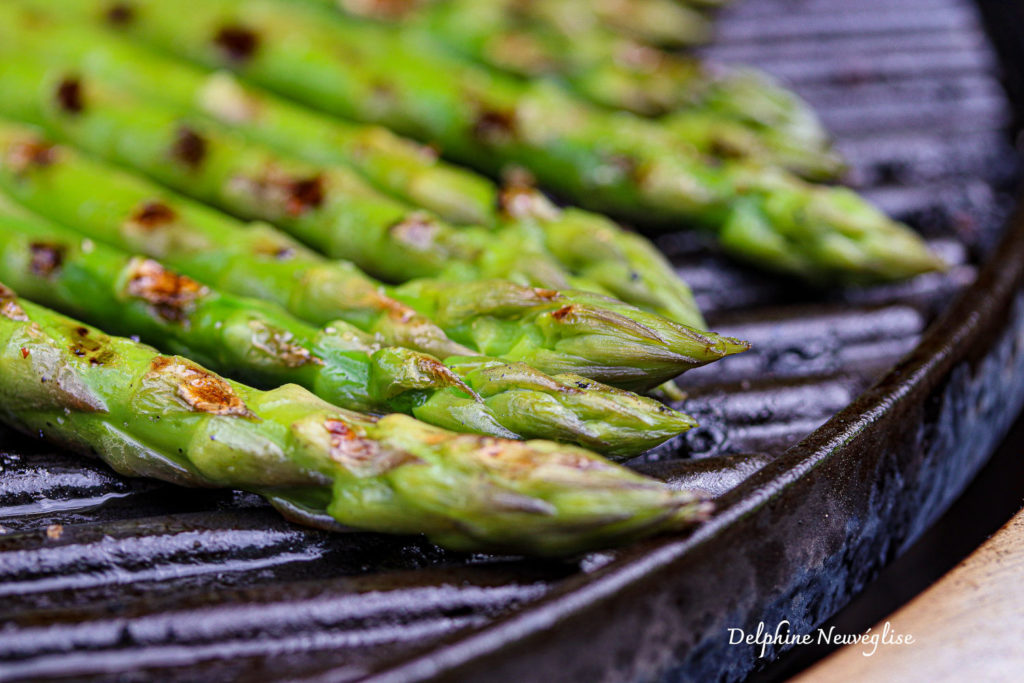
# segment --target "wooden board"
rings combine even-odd
[[[871,656],[864,656],[872,647],[864,644],[848,645],[794,679],[800,683],[831,681],[1024,681],[1024,511],[1021,511],[976,551],[927,590],[871,630],[875,634],[883,632],[888,621],[890,633],[913,635],[914,642],[908,645],[879,645]]]

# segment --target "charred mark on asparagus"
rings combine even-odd
[[[501,144],[509,141],[515,137],[517,131],[516,118],[514,112],[509,112],[493,110],[486,110],[479,113],[474,123],[472,131],[474,136],[482,142],[489,144]]]
[[[397,240],[421,249],[425,249],[431,245],[439,229],[437,222],[424,212],[414,212],[389,227],[390,234]]]
[[[341,0],[340,4],[347,11],[360,16],[382,19],[393,20],[401,19],[412,11],[419,7],[422,3],[416,0]]]
[[[13,143],[8,152],[8,163],[16,173],[21,173],[32,167],[43,167],[53,164],[57,159],[57,151],[54,145],[40,140],[27,140]]]
[[[515,220],[534,218],[545,220],[554,220],[558,218],[558,209],[533,187],[529,185],[517,183],[508,183],[501,188],[497,196],[497,208],[504,217]]]
[[[0,283],[0,314],[13,321],[22,322],[27,322],[28,318],[25,312],[17,302],[16,295],[11,289]]]
[[[112,361],[116,355],[107,342],[109,338],[102,334],[99,339],[90,337],[88,328],[79,326],[74,329],[74,334],[79,340],[70,345],[70,350],[75,356],[86,360],[93,366],[102,366]]]
[[[122,2],[118,2],[111,5],[105,13],[105,19],[110,25],[117,26],[125,26],[133,22],[135,18],[135,10],[133,6],[127,3]]]
[[[556,290],[537,288],[533,288],[533,293],[539,300],[546,301],[551,301],[559,297],[560,293]]]
[[[65,254],[65,247],[61,245],[38,242],[32,242],[29,247],[31,255],[30,268],[33,274],[40,277],[48,278],[60,269],[63,263]]]
[[[286,188],[288,197],[286,207],[289,214],[295,216],[299,215],[310,209],[316,209],[324,203],[325,195],[322,177],[318,175],[310,178],[299,179],[290,181]]]
[[[131,220],[136,224],[148,230],[152,230],[172,222],[176,219],[176,213],[171,207],[159,201],[147,201],[140,206],[132,215]]]
[[[421,461],[414,455],[402,450],[383,447],[380,443],[361,436],[342,421],[334,419],[328,419],[322,424],[329,435],[330,448],[329,453],[330,458],[358,476],[363,477],[378,476],[402,465]]]
[[[323,176],[318,175],[307,177],[295,177],[287,174],[272,166],[257,175],[238,176],[232,180],[234,185],[263,204],[283,211],[286,215],[294,217],[322,206],[326,198]]]
[[[195,168],[199,166],[206,156],[207,146],[205,139],[192,129],[186,126],[181,126],[178,130],[171,152],[173,157],[190,167]]]
[[[141,299],[149,304],[154,312],[165,320],[173,322],[186,322],[197,299],[209,293],[207,288],[191,278],[169,271],[156,261],[138,258],[134,260],[130,267],[127,289],[127,295]]]
[[[67,113],[76,114],[82,112],[84,107],[81,79],[69,76],[61,80],[57,87],[55,95],[60,108]]]
[[[256,51],[259,45],[258,35],[252,30],[242,26],[234,25],[220,27],[214,38],[214,43],[229,60],[236,62],[243,62],[248,60]]]
[[[252,340],[253,346],[273,358],[281,362],[285,367],[296,368],[309,364],[324,365],[323,361],[314,355],[306,348],[293,343],[293,335],[288,331],[273,327],[257,320],[252,320],[248,324],[253,333]]]
[[[552,317],[556,320],[561,321],[574,313],[575,309],[574,305],[567,305],[560,308],[552,313]]]
[[[226,381],[201,367],[183,359],[164,356],[157,356],[150,364],[147,380],[168,380],[175,385],[175,394],[195,412],[202,412],[216,415],[240,417],[255,417],[242,400]]]

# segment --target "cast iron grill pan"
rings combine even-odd
[[[913,223],[953,266],[950,271],[887,287],[823,292],[732,264],[692,235],[667,235],[659,241],[697,293],[714,329],[753,341],[754,351],[685,375],[686,407],[703,426],[635,461],[636,467],[661,478],[704,489],[719,497],[719,513],[689,538],[658,539],[624,549],[559,562],[446,552],[421,540],[366,533],[326,533],[286,523],[255,496],[229,491],[186,490],[155,482],[124,479],[100,464],[0,431],[0,680],[125,680],[301,679],[330,681],[452,679],[705,680],[742,678],[756,664],[753,650],[724,645],[725,628],[788,619],[804,633],[836,611],[949,504],[999,440],[1024,398],[1012,375],[1023,368],[1024,309],[1015,303],[1024,239],[1005,226],[1017,164],[1012,145],[1013,108],[1000,81],[1000,61],[976,7],[961,0],[762,0],[739,3],[721,16],[719,41],[707,51],[714,58],[757,65],[785,79],[818,108],[852,164],[851,182],[888,211]],[[993,37],[1024,36],[1022,17],[994,0]]]

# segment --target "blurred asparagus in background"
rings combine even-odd
[[[28,17],[10,5],[0,8],[0,37],[13,59],[27,50],[53,55],[53,59],[71,61],[79,72],[116,81],[153,98],[209,116],[247,137],[315,163],[349,165],[380,190],[411,205],[424,207],[457,224],[476,223],[499,229],[516,265],[526,263],[537,250],[519,247],[542,244],[574,278],[576,285],[605,291],[619,299],[687,325],[705,327],[690,291],[658,249],[637,234],[624,230],[606,217],[571,208],[559,209],[530,185],[512,182],[504,191],[474,173],[441,162],[432,151],[375,126],[360,126],[319,114],[242,84],[225,72],[211,74],[99,33],[57,22],[44,23],[38,15]],[[554,280],[561,274],[541,257],[528,271]]]
[[[812,179],[834,179],[843,169],[843,162],[832,149],[830,138],[811,108],[796,95],[784,89],[765,74],[751,69],[709,64],[697,58],[664,51],[621,36],[588,20],[588,0],[439,0],[404,16],[403,30],[425,32],[436,41],[481,64],[525,78],[552,78],[573,92],[597,104],[660,119],[678,139],[707,154],[777,165]],[[391,23],[399,21],[394,7],[386,14]],[[333,5],[335,0],[316,0],[322,4]]]
[[[103,459],[122,475],[154,477],[184,485],[236,487],[262,494],[294,518],[331,518],[350,527],[392,533],[422,533],[448,548],[560,555],[623,542],[658,532],[677,530],[701,517],[708,508],[689,492],[679,492],[578,448],[541,441],[522,442],[451,433],[397,413],[379,419],[334,407],[294,384],[264,392],[224,379],[185,358],[161,355],[151,347],[114,337],[16,297],[10,289],[0,285],[0,421]]]
[[[524,362],[548,374],[574,373],[623,388],[647,390],[689,369],[749,348],[746,343],[691,329],[604,297],[580,292],[561,293],[494,281],[455,283],[421,280],[386,289],[345,262],[327,260],[266,225],[249,227],[111,166],[86,159],[67,147],[58,147],[23,125],[0,123],[0,186],[26,207],[101,241],[156,258],[196,280],[242,295],[275,301],[299,317],[321,326],[340,318],[390,345],[405,346],[443,358],[481,353],[512,362]],[[0,62],[0,109],[38,108],[40,99],[4,77],[10,62]]]
[[[478,0],[477,5],[496,5],[500,2],[504,7],[521,15],[526,15],[531,12],[559,17],[571,24],[575,35],[586,36],[590,34],[617,33],[651,44],[669,47],[681,47],[704,43],[709,40],[713,32],[709,18],[695,7],[721,4],[715,1],[679,2],[672,0]],[[447,0],[314,0],[321,4],[334,6],[353,16],[380,21],[415,21],[439,7],[452,4]]]
[[[203,63],[233,68],[248,77],[305,103],[346,116],[386,125],[406,134],[440,143],[448,155],[496,173],[513,164],[527,167],[544,185],[590,207],[667,226],[697,225],[715,233],[726,251],[758,265],[821,281],[864,282],[901,279],[945,266],[911,230],[890,219],[847,189],[810,186],[781,171],[749,164],[711,160],[673,142],[662,127],[624,113],[602,112],[575,100],[556,88],[503,78],[451,56],[435,44],[340,16],[318,7],[264,0],[183,0],[172,7],[154,0],[133,0],[128,17],[115,19],[118,30]],[[99,0],[60,0],[43,4],[74,16],[109,23],[110,6]]]

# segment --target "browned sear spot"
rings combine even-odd
[[[270,209],[281,211],[288,216],[298,216],[309,210],[319,208],[325,200],[326,194],[323,177],[319,175],[308,177],[297,177],[284,172],[272,164],[257,174],[237,177],[233,180],[237,187]]]
[[[552,313],[552,317],[560,321],[564,319],[570,315],[574,312],[574,306],[570,305],[566,305]]]
[[[502,187],[497,197],[498,210],[504,215],[511,218],[521,218],[531,215],[529,210],[534,194],[533,188],[517,184],[509,184]]]
[[[375,442],[362,438],[340,420],[329,419],[325,421],[324,426],[330,435],[330,457],[352,471],[364,470],[373,465],[379,451]]]
[[[295,216],[300,215],[307,210],[317,208],[323,204],[325,196],[322,177],[318,175],[310,178],[291,180],[287,187],[287,200],[286,209],[289,214]]]
[[[28,318],[24,311],[17,302],[15,293],[0,282],[0,314],[13,321],[22,322],[27,322]]]
[[[559,292],[555,290],[546,289],[540,288],[534,288],[533,292],[538,298],[542,300],[549,301],[553,300],[559,296]]]
[[[164,356],[159,356],[151,362],[149,376],[161,376],[168,377],[176,383],[176,393],[192,410],[216,415],[250,417],[254,416],[227,381],[188,361]]]
[[[57,153],[54,145],[44,141],[34,139],[16,142],[9,147],[8,158],[8,163],[15,172],[20,173],[33,166],[42,167],[50,165],[56,161]]]
[[[65,246],[40,242],[33,242],[29,246],[31,256],[30,267],[32,274],[41,277],[49,277],[59,270],[63,263],[65,255]]]
[[[380,302],[387,310],[389,318],[401,323],[408,323],[416,317],[415,311],[404,304],[389,298],[385,298]]]
[[[186,126],[182,126],[177,130],[176,138],[172,146],[171,153],[174,158],[193,168],[198,167],[205,158],[207,150],[205,139],[192,129]]]
[[[109,337],[101,334],[94,337],[90,336],[88,328],[78,327],[73,330],[79,340],[70,345],[70,352],[77,357],[87,359],[91,366],[99,366],[109,363],[115,358],[115,352],[111,347]]]
[[[84,108],[82,86],[80,79],[76,77],[66,77],[58,84],[56,92],[56,99],[61,109],[69,113],[76,114],[82,112]]]
[[[386,448],[379,443],[359,435],[341,420],[328,418],[323,424],[330,436],[330,458],[344,467],[357,476],[377,476],[406,463],[419,461],[413,454],[404,451]]]
[[[285,330],[270,326],[262,322],[253,320],[249,322],[249,326],[253,333],[252,342],[253,346],[275,359],[286,367],[295,368],[310,364],[322,365],[325,363],[305,347],[295,343],[293,335]]]
[[[422,4],[421,0],[342,0],[342,6],[347,11],[357,15],[372,18],[393,20],[402,18]]]
[[[129,24],[134,21],[135,15],[135,10],[129,3],[117,2],[110,6],[105,15],[106,21],[113,26],[124,26]]]
[[[131,220],[138,225],[147,229],[154,229],[176,220],[176,213],[172,208],[159,201],[147,201],[137,208],[132,215]]]
[[[498,111],[484,111],[479,113],[473,126],[473,135],[478,139],[489,144],[498,144],[509,141],[516,135],[516,122],[514,113]]]
[[[229,25],[220,28],[214,38],[214,43],[224,54],[230,60],[237,62],[243,62],[249,59],[257,50],[259,43],[258,35],[250,29],[242,26]]]
[[[157,262],[150,259],[136,259],[133,263],[127,287],[128,295],[142,299],[150,304],[157,315],[168,321],[181,322],[187,319],[196,300],[208,293],[207,288],[189,277],[169,271]]]
[[[389,231],[396,239],[422,249],[429,247],[435,236],[439,227],[429,214],[421,212],[414,212],[390,226]]]

